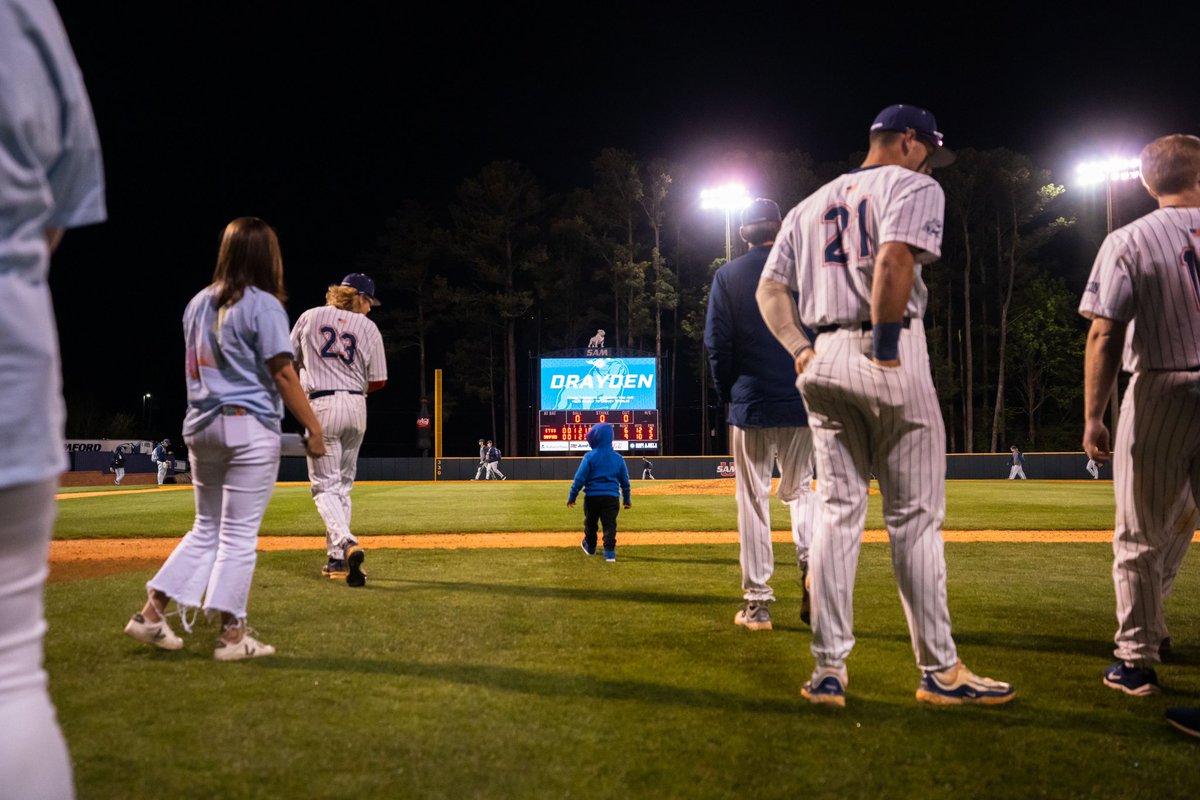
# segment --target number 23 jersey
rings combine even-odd
[[[327,305],[310,309],[302,313],[291,332],[291,340],[299,368],[302,387],[306,393],[333,390],[348,390],[365,392],[369,383],[387,379],[387,368],[382,338],[375,323],[364,314]]]

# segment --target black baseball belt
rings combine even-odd
[[[873,325],[870,320],[859,322],[837,323],[817,327],[815,331],[819,334],[829,333],[840,329],[859,330],[864,333],[872,331]],[[911,326],[912,318],[904,318],[900,323],[903,329],[909,329]]]
[[[307,395],[309,400],[333,395],[339,392],[357,395],[361,395],[364,393],[359,390],[337,389],[330,390],[321,390],[312,392]]]

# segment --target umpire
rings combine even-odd
[[[808,547],[817,502],[811,491],[813,445],[804,403],[795,385],[796,376],[792,357],[771,333],[761,318],[755,295],[764,264],[782,222],[778,204],[760,197],[744,210],[739,234],[750,245],[748,253],[723,265],[714,276],[705,328],[705,341],[716,391],[728,408],[731,450],[735,460],[740,550],[745,606],[736,614],[734,622],[751,630],[769,630],[772,626],[768,604],[775,599],[769,581],[775,568],[770,526],[770,499],[773,467],[778,460],[781,477],[777,495],[789,508],[802,584],[807,573]],[[809,622],[808,589],[803,590],[801,619]]]

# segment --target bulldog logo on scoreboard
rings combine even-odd
[[[609,356],[609,351],[605,344],[605,336],[606,332],[602,329],[598,329],[595,335],[589,340],[586,352],[587,356]]]

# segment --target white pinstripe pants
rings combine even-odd
[[[358,542],[350,530],[352,507],[350,494],[356,474],[358,453],[364,438],[367,420],[366,399],[364,395],[339,392],[313,399],[311,405],[323,429],[326,455],[318,459],[307,458],[313,500],[326,528],[328,557],[343,559],[345,545]]]
[[[1123,400],[1114,453],[1114,488],[1116,503],[1113,574],[1118,624],[1115,657],[1144,667],[1159,661],[1158,644],[1168,635],[1163,606],[1200,519],[1197,507],[1200,503],[1200,371],[1183,372],[1135,372]]]
[[[730,444],[736,467],[735,475],[743,591],[745,600],[759,602],[774,601],[774,594],[769,582],[774,570],[774,557],[770,525],[770,498],[773,466],[778,460],[781,476],[776,495],[789,507],[793,541],[796,547],[798,565],[807,565],[809,544],[818,502],[812,491],[813,465],[812,432],[806,427],[766,428],[746,428],[730,425]]]
[[[919,321],[900,335],[898,368],[881,367],[870,360],[871,334],[842,329],[818,336],[815,356],[797,382],[808,408],[815,444],[821,510],[810,553],[813,624],[812,650],[819,666],[842,667],[853,646],[853,592],[866,512],[871,469],[878,475],[894,570],[917,664],[923,670],[940,670],[954,665],[957,659],[946,598],[946,573],[941,528],[945,511],[945,435],[941,414],[931,377],[924,330]]]

